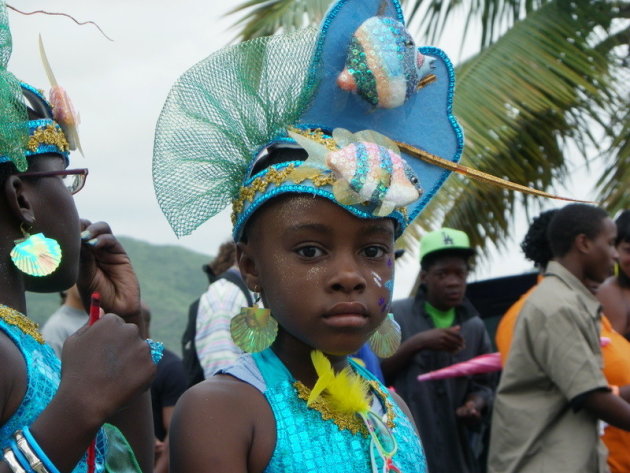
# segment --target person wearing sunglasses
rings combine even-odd
[[[70,145],[53,109],[38,90],[20,82],[5,68],[10,52],[10,36],[4,2],[0,4],[0,278],[0,473],[103,473],[115,445],[127,451],[127,471],[151,472],[153,448],[150,403],[148,388],[154,373],[158,347],[152,347],[141,338],[140,304],[138,283],[126,254],[105,223],[92,223],[80,220],[72,196],[83,187],[88,170],[68,168]],[[84,301],[89,303],[91,292],[99,291],[103,314],[95,324],[83,327],[67,339],[60,360],[44,341],[38,327],[26,314],[25,291],[57,292],[67,289],[77,281]]]

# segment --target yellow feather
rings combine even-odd
[[[319,378],[312,390],[306,405],[309,405],[321,395],[325,399],[331,410],[342,413],[365,413],[369,411],[370,406],[368,394],[369,387],[366,381],[360,376],[353,372],[350,365],[337,374],[335,374],[328,359],[322,352],[318,350],[311,352],[311,358]]]

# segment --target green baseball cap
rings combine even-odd
[[[429,254],[441,251],[449,251],[453,250],[460,251],[465,258],[472,256],[477,252],[470,246],[469,237],[465,232],[446,227],[428,233],[421,239],[420,246],[420,262]]]

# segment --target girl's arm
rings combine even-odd
[[[84,244],[82,248],[80,263],[80,273],[77,285],[84,301],[89,308],[90,295],[95,291],[100,294],[102,306],[105,311],[115,313],[128,322],[135,324],[138,328],[140,337],[146,338],[146,327],[141,311],[140,290],[139,283],[128,255],[107,224],[103,222],[92,223],[83,219],[82,224]],[[106,421],[119,428],[129,443],[143,472],[151,473],[153,469],[154,440],[150,393],[147,391],[136,397],[122,410],[118,411]]]
[[[98,323],[90,327],[83,327],[66,341],[63,352],[63,368],[60,386],[52,401],[32,424],[27,426],[42,450],[61,473],[67,473],[71,471],[90,445],[102,423],[148,388],[155,371],[147,344],[138,337],[138,330],[136,326],[124,323],[120,318],[112,314],[106,314]],[[19,349],[3,334],[0,338],[0,354],[4,368],[0,380],[0,409],[3,424],[7,421],[22,401],[26,390],[26,365]],[[2,472],[6,471],[6,462],[2,462]]]
[[[211,379],[201,383],[190,389],[181,397],[176,406],[169,435],[170,449],[170,467],[172,473],[258,473],[263,471],[272,455],[275,444],[275,420],[264,396],[254,388],[229,376],[216,376]]]

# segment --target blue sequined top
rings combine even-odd
[[[222,371],[254,386],[264,394],[272,409],[276,422],[277,440],[271,460],[265,469],[265,473],[322,473],[326,472],[343,473],[371,472],[370,449],[370,439],[359,432],[354,434],[349,430],[339,428],[333,420],[323,420],[321,412],[307,407],[306,402],[300,398],[294,385],[295,380],[288,370],[270,348],[262,352],[241,357],[235,366]],[[404,473],[427,473],[425,456],[419,440],[412,425],[388,393],[388,401],[393,405],[394,425],[393,433],[398,443],[398,449],[393,458],[394,464]],[[376,380],[369,372],[351,361],[355,370],[366,379]],[[377,463],[382,469],[382,461],[378,457]],[[387,393],[386,388],[381,385],[382,391]]]
[[[23,400],[16,411],[0,429],[0,459],[2,455],[2,449],[8,446],[13,434],[25,426],[30,426],[51,401],[59,386],[61,374],[61,362],[54,352],[49,346],[39,342],[16,326],[8,323],[0,317],[0,330],[6,334],[15,344],[21,352],[26,364],[27,380],[27,388]],[[106,449],[106,441],[105,436],[101,430],[97,436],[96,449],[96,473],[104,472],[104,453]],[[85,454],[74,469],[72,473],[85,473],[87,469],[86,456]],[[63,431],[62,425],[59,432]]]

